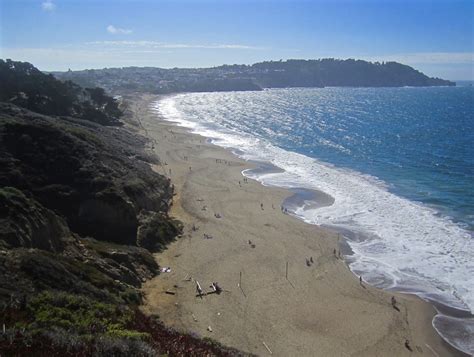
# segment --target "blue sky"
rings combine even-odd
[[[258,61],[294,58],[356,58],[385,61],[394,60],[411,65],[429,75],[452,79],[474,79],[474,1],[440,0],[401,0],[289,1],[253,1],[221,0],[217,1],[179,0],[170,1],[148,0],[0,0],[0,57],[31,62],[43,70],[56,70],[131,66],[183,67],[205,67],[223,64],[243,63],[250,64]]]

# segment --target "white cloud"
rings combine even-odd
[[[109,32],[111,34],[131,34],[133,31],[130,29],[119,28],[112,25],[110,25],[106,27],[108,33]]]
[[[44,11],[54,11],[56,7],[52,0],[47,0],[43,2],[41,6]]]
[[[29,62],[43,70],[58,70],[113,67],[132,66],[173,67],[204,67],[215,66],[229,62],[244,63],[247,56],[252,56],[257,53],[263,54],[265,51],[252,51],[252,49],[262,50],[262,48],[253,46],[230,44],[215,44],[211,45],[193,44],[177,44],[152,41],[97,41],[78,44],[74,44],[55,47],[49,47],[0,48],[0,57]],[[181,51],[200,51],[200,56],[192,56],[192,61],[187,60],[188,56],[183,56]],[[233,60],[225,60],[226,56],[230,56]],[[259,61],[263,59],[258,57]]]
[[[61,48],[0,48],[0,53],[2,58],[9,58],[16,61],[28,61],[42,70],[65,70],[70,69],[117,67],[142,65],[140,66],[159,66],[160,62],[156,59],[165,57],[173,53],[168,50],[154,50],[147,53],[143,53],[139,51],[122,51],[118,52],[107,49],[91,49],[75,47],[65,47]]]
[[[169,43],[154,41],[95,41],[93,42],[86,42],[85,45],[100,46],[105,46],[109,48],[155,48],[178,49],[234,49],[257,50],[269,49],[264,47],[253,46],[238,44],[197,44],[175,43]]]

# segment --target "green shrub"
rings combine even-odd
[[[87,335],[99,333],[108,333],[112,332],[116,336],[120,336],[121,331],[126,336],[128,332],[126,326],[133,320],[134,312],[126,306],[103,303],[85,296],[68,294],[64,292],[56,292],[46,291],[33,298],[29,303],[27,308],[32,320],[29,327],[37,330],[55,328],[63,329],[79,335]]]

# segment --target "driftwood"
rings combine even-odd
[[[196,279],[196,291],[197,289],[198,296],[202,298],[202,294],[203,292],[200,284]]]
[[[271,356],[273,354],[269,347],[268,346],[263,340],[262,342],[263,344],[270,354]]]

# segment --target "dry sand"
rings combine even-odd
[[[160,119],[148,108],[157,97],[145,95],[135,99],[131,108],[144,133],[152,140],[150,147],[166,165],[156,166],[155,170],[171,178],[177,192],[170,214],[184,222],[184,234],[165,251],[155,255],[159,265],[172,267],[171,273],[163,273],[145,284],[143,290],[146,300],[143,310],[148,313],[159,315],[167,325],[205,337],[210,337],[226,345],[259,355],[292,356],[403,356],[419,355],[436,356],[457,355],[456,351],[444,342],[433,329],[431,323],[434,312],[432,306],[413,296],[396,295],[400,311],[396,311],[391,304],[392,294],[360,283],[343,261],[333,255],[333,250],[338,248],[338,236],[333,232],[307,224],[280,211],[280,203],[292,193],[282,189],[265,187],[250,179],[245,184],[241,171],[252,166],[225,150],[206,143],[206,139]],[[210,282],[218,282],[224,293],[197,297],[195,280],[199,281],[205,291],[210,291]],[[305,260],[311,257],[315,263],[308,267]],[[405,347],[405,340],[409,340],[413,353]],[[288,262],[288,279],[285,271]]]

